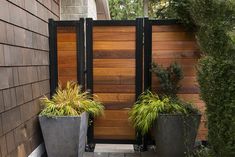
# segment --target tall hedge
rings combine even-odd
[[[203,55],[199,62],[198,71],[198,80],[200,87],[201,98],[203,99],[206,105],[206,112],[208,120],[208,140],[213,156],[220,157],[235,157],[235,44],[233,35],[235,12],[235,0],[169,0],[170,5],[169,9],[174,10],[178,18],[187,26],[192,29],[194,29],[197,40]]]

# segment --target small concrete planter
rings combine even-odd
[[[160,114],[155,124],[154,133],[156,145],[156,149],[157,155],[159,157],[184,157],[186,154],[186,152],[191,152],[193,149],[198,129],[200,123],[201,115],[197,114],[188,116],[186,117],[182,115],[162,114]]]
[[[42,130],[44,140],[48,157],[82,157],[85,150],[86,136],[88,125],[88,114],[85,112],[78,116],[73,117],[67,116],[65,116],[49,118],[44,116],[39,116],[40,125]]]

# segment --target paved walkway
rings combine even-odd
[[[95,152],[95,153],[90,152],[86,152],[84,156],[82,157],[156,157],[156,156],[153,152],[149,152],[133,153],[99,153]]]

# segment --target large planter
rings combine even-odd
[[[195,142],[199,125],[200,123],[201,115],[197,114],[188,116],[167,114],[160,114],[155,124],[154,133],[156,145],[156,149],[157,155],[159,157],[184,157],[187,152],[191,152],[193,149]]]
[[[75,116],[73,117],[69,116],[65,116],[49,118],[44,116],[39,116],[39,119],[42,132],[45,144],[48,157],[82,157],[85,150],[86,136],[88,124],[88,114],[85,112],[79,116]]]

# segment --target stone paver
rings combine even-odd
[[[147,152],[137,153],[139,152],[131,153],[100,153],[94,152],[96,153],[86,152],[83,157],[156,157],[155,153],[153,152]]]

